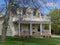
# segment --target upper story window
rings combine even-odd
[[[32,7],[28,7],[26,10],[26,14],[32,16],[33,15],[33,11]]]
[[[23,11],[22,13],[22,10],[17,10],[17,14],[20,15],[22,15]]]
[[[24,14],[23,13],[23,11],[22,10],[18,8],[17,10],[17,14],[20,15]]]
[[[31,17],[31,12],[27,12],[27,16],[30,17]]]
[[[36,12],[36,16],[39,17],[41,16],[41,13],[40,12]]]
[[[37,10],[36,12],[36,16],[39,17],[41,16],[41,14],[40,10]]]
[[[39,12],[37,16],[38,16],[39,18],[40,14]]]
[[[36,12],[35,10],[33,15],[36,16]]]
[[[30,13],[32,12],[27,12],[28,15],[32,14]]]

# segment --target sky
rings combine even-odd
[[[34,0],[34,5],[33,4],[31,1],[32,0],[20,0],[21,5],[20,3],[19,5],[23,7],[27,7],[31,6],[34,7],[35,4],[37,8],[38,6],[41,10],[44,15],[48,14],[51,10],[56,9],[60,9],[60,0],[44,0],[46,1],[45,5],[42,1],[38,0]],[[4,0],[0,0],[0,10],[2,10],[2,7],[6,7]],[[5,9],[1,12],[4,14],[6,14],[2,12],[7,12],[6,11],[6,9]],[[22,5],[22,1],[25,1],[24,5],[23,3]],[[42,7],[39,7],[40,5]],[[7,1],[8,0],[6,0],[6,1]],[[27,3],[27,4],[26,5],[26,3]],[[48,7],[48,8],[47,9],[47,7]]]
[[[53,10],[54,9],[60,9],[60,0],[46,0],[47,2],[46,6],[47,6]],[[43,10],[46,15],[47,13],[51,11],[45,8],[45,10]]]

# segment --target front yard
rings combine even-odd
[[[60,45],[60,38],[42,38],[38,39],[34,38],[22,38],[18,39],[18,38],[7,37],[7,42],[3,43],[0,43],[0,45]]]

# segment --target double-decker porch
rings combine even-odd
[[[36,36],[37,37],[41,35],[51,35],[51,22],[50,17],[43,16],[39,17],[31,16],[33,17],[27,17],[19,18],[19,16],[15,16],[17,17],[13,17],[13,23],[15,28],[14,35],[15,36],[26,36],[24,35],[29,36],[27,35],[32,36]],[[44,29],[44,27],[45,23],[46,25],[47,23],[49,28],[48,29]]]

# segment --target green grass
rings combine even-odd
[[[41,39],[37,38],[39,39],[35,38],[17,38],[7,37],[7,42],[3,43],[0,43],[0,45],[60,45],[60,39],[58,38],[39,38]]]

